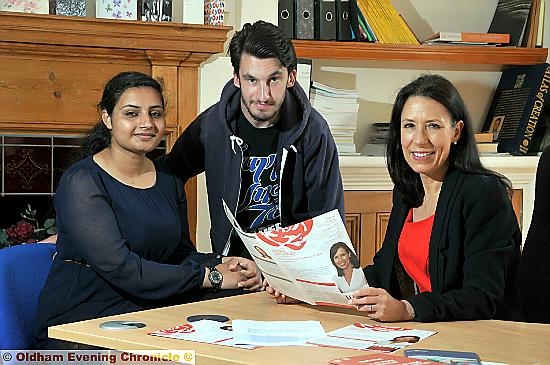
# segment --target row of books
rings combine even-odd
[[[419,44],[417,38],[400,15],[392,5],[390,0],[278,0],[278,25],[290,38],[299,39],[332,40],[348,41],[353,40],[383,43],[404,44]]]
[[[403,44],[418,45],[419,42],[415,35],[403,18],[396,10],[393,6],[390,0],[356,0],[357,6],[357,26],[352,25],[352,29],[355,28],[358,35],[358,39],[363,41],[391,44]],[[355,17],[352,13],[352,22],[355,22]]]
[[[499,0],[490,25],[486,33],[480,32],[439,32],[423,41],[423,44],[438,45],[498,45],[524,47],[542,47],[543,35],[545,4],[545,0]]]
[[[139,20],[148,21],[181,22],[194,24],[223,25],[224,17],[225,0],[91,0],[0,0],[0,11],[23,12],[30,13],[88,17],[114,19]]]

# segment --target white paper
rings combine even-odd
[[[233,215],[229,210],[225,202],[223,202],[226,215],[270,285],[281,293],[313,305],[333,305],[349,307],[350,292],[366,285],[366,280],[357,260],[357,269],[355,269],[350,283],[343,283],[344,278],[339,275],[330,253],[332,245],[343,244],[355,255],[354,250],[339,213],[336,209],[332,211],[291,226],[255,233],[245,233],[239,226]]]
[[[356,323],[353,324],[330,332],[326,336],[322,336],[318,339],[309,340],[309,343],[321,346],[340,347],[362,350],[373,350],[381,352],[392,352],[408,346],[432,335],[437,333],[433,331],[419,330],[401,327]]]
[[[319,321],[264,321],[242,320],[232,320],[235,344],[263,346],[277,346],[300,345],[306,345],[307,341],[312,339],[326,336],[324,329]]]

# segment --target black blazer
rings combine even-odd
[[[467,320],[497,318],[518,320],[521,313],[517,296],[521,238],[521,234],[513,208],[505,188],[496,177],[477,174],[467,174],[451,168],[444,180],[437,205],[430,241],[429,256],[429,270],[432,292],[421,293],[404,298],[397,282],[395,261],[397,257],[398,240],[410,206],[395,188],[393,195],[393,205],[383,245],[374,258],[374,264],[364,269],[369,285],[384,288],[397,299],[407,299],[414,308],[416,315],[415,320],[426,321]]]
[[[549,306],[550,300],[550,146],[548,146],[542,154],[539,161],[537,169],[533,215],[524,246],[520,272],[521,284],[521,296],[524,313],[527,321],[534,322],[550,323],[550,310]]]

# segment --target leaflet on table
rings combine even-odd
[[[286,295],[313,305],[334,305],[346,307],[353,307],[347,303],[350,297],[349,293],[367,284],[364,274],[360,267],[354,250],[338,210],[334,210],[291,226],[254,233],[247,233],[243,231],[224,201],[223,204],[226,215],[266,279],[269,285]],[[331,249],[343,246],[347,247],[335,251],[339,254],[345,252],[343,259],[331,257]],[[341,268],[352,269],[353,274],[349,280],[339,275],[339,271],[345,271]]]
[[[308,343],[321,346],[350,348],[360,350],[371,350],[388,353],[398,350],[417,342],[436,333],[433,331],[421,330],[399,327],[359,323],[354,324],[329,332],[326,337],[321,337],[318,339],[308,341]]]
[[[233,331],[232,326],[221,322],[209,320],[201,320],[199,321],[191,322],[165,329],[158,330],[147,333],[150,335],[169,338],[185,340],[205,343],[222,345],[247,349],[253,349],[258,347],[256,346],[241,344],[235,344],[233,337]]]
[[[240,320],[234,319],[232,323],[234,331],[234,338],[236,343],[261,346],[281,346],[298,345],[307,346],[306,342],[311,339],[326,336],[325,331],[320,322],[311,320],[307,321],[266,321]]]

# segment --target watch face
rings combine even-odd
[[[222,274],[219,271],[215,270],[211,270],[209,276],[209,280],[214,284],[218,284],[222,282],[223,278]]]

